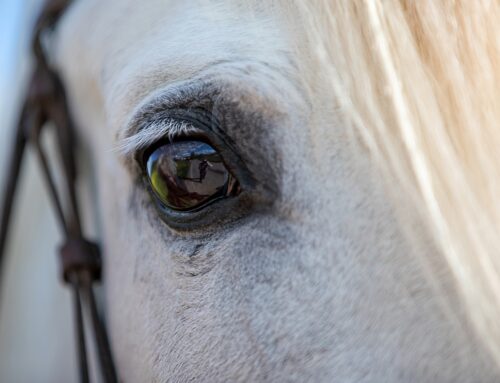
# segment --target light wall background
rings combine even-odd
[[[61,284],[58,271],[56,247],[59,240],[59,234],[39,170],[31,152],[22,169],[23,174],[18,190],[11,226],[9,243],[6,249],[0,283],[0,383],[54,382],[77,382],[77,376],[70,295]],[[31,27],[40,6],[40,0],[0,0],[0,192],[3,196],[8,155],[10,151],[21,100],[30,71],[29,44]]]

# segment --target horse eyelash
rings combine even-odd
[[[172,119],[163,119],[148,124],[143,127],[136,133],[121,140],[121,142],[113,149],[122,156],[130,156],[141,150],[145,149],[149,146],[162,139],[168,138],[168,140],[172,140],[176,137],[199,133],[202,131],[188,122]]]

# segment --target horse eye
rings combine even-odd
[[[175,210],[191,210],[202,207],[212,201],[234,194],[237,188],[237,182],[227,169],[220,154],[211,146],[203,142],[197,141],[181,141],[163,145],[152,151],[147,158],[146,165],[147,175],[152,189],[163,205]]]

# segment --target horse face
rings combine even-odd
[[[436,251],[415,213],[409,206],[404,217],[413,234],[413,243],[407,241],[389,195],[397,194],[398,185],[391,185],[391,194],[368,154],[342,121],[325,69],[314,64],[315,45],[301,26],[301,15],[287,3],[273,6],[242,3],[162,1],[88,1],[74,4],[58,29],[57,57],[83,144],[90,154],[97,179],[99,210],[105,254],[105,283],[108,324],[119,373],[127,381],[453,381],[491,379],[487,360],[472,338],[448,316],[441,299],[428,280],[422,257]],[[189,120],[197,139],[209,143],[222,156],[226,168],[237,181],[241,190],[194,211],[175,212],[160,206],[148,189],[141,160],[147,150],[172,132],[165,122],[193,112],[197,117]],[[440,272],[443,286],[449,277],[437,257],[427,266]]]

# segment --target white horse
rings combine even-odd
[[[498,293],[499,203],[500,159],[493,156],[500,142],[500,81],[499,4],[491,1],[313,1],[186,1],[80,0],[71,7],[58,25],[52,46],[55,65],[63,77],[82,144],[92,163],[97,185],[97,217],[89,208],[87,220],[98,220],[104,253],[106,317],[118,373],[124,382],[170,381],[225,382],[495,382],[499,381]],[[181,180],[179,160],[199,182]]]

